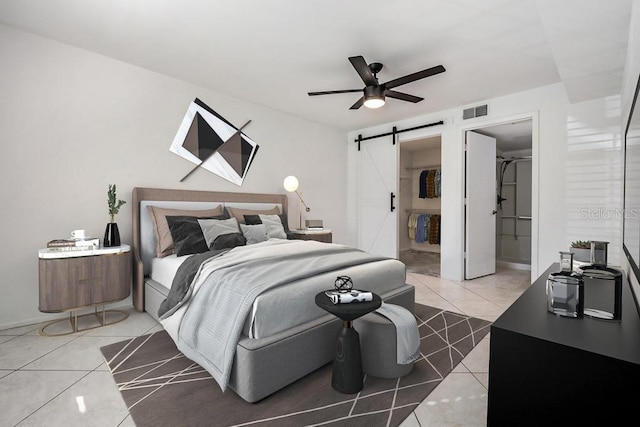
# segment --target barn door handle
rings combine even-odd
[[[392,191],[390,194],[390,209],[392,213],[395,209],[394,203],[395,195]]]

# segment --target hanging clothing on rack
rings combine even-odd
[[[429,243],[430,239],[431,223],[432,214],[424,214],[425,219],[424,224],[424,235],[425,237],[424,242],[425,242]]]
[[[416,243],[426,243],[439,245],[441,240],[441,214],[426,214],[410,213],[408,220],[408,234],[410,239],[415,240]]]
[[[440,244],[440,225],[441,215],[437,214],[431,215],[429,222],[429,232],[427,241],[431,244]]]
[[[428,170],[424,170],[420,173],[419,184],[419,198],[423,198],[423,199],[427,197],[427,178]]]
[[[416,237],[417,221],[418,214],[414,213],[413,213],[409,215],[408,224],[408,234],[410,239],[415,240]]]
[[[420,173],[419,182],[419,193],[418,197],[423,199],[428,198],[439,198],[441,195],[441,169],[427,169],[429,170],[424,170]]]
[[[428,171],[427,176],[427,198],[435,198],[436,196],[436,189],[435,180],[436,170],[432,170],[434,169]]]
[[[424,243],[425,241],[425,217],[423,214],[419,214],[417,218],[417,225],[416,230],[415,241],[418,243]]]

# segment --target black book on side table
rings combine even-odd
[[[382,302],[381,298],[374,293],[372,301],[345,303],[334,304],[323,291],[314,296],[316,305],[339,318],[344,322],[337,335],[335,355],[332,374],[332,387],[337,391],[348,394],[358,393],[363,387],[363,378],[359,336],[358,332],[353,328],[352,321],[379,308]]]

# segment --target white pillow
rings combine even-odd
[[[268,236],[266,232],[266,228],[264,224],[257,224],[253,225],[239,224],[242,232],[247,241],[246,243],[247,245],[261,242],[268,240]]]
[[[264,224],[266,229],[266,233],[269,238],[287,239],[287,236],[283,226],[281,218],[277,215],[273,215],[259,214],[262,224]]]
[[[204,219],[198,219],[198,222],[202,230],[208,248],[210,248],[217,237],[224,234],[237,233],[239,232],[238,223],[234,217],[226,220]]]

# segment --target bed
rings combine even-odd
[[[209,258],[208,253],[177,256],[174,252],[158,258],[162,236],[158,237],[153,215],[160,210],[173,218],[193,215],[211,217],[221,210],[229,217],[236,217],[240,223],[258,216],[266,221],[278,213],[286,230],[287,196],[282,194],[235,193],[147,188],[134,188],[132,196],[133,224],[133,305],[138,310],[147,312],[162,324],[186,355],[206,368],[219,383],[224,391],[227,386],[247,402],[256,402],[332,361],[336,334],[341,324],[339,320],[315,306],[314,295],[319,291],[331,288],[338,274],[353,277],[355,287],[375,291],[385,301],[403,306],[413,311],[414,287],[405,283],[405,265],[394,259],[379,259],[343,245],[277,238],[271,238],[266,241],[222,249]],[[248,313],[233,326],[238,330],[238,337],[228,341],[233,350],[226,357],[229,367],[222,383],[198,352],[193,356],[179,345],[188,339],[177,336],[181,321],[193,313],[204,310],[202,302],[196,310],[196,301],[203,300],[207,281],[226,282],[223,275],[233,263],[239,265],[227,281],[232,282],[234,277],[243,277],[236,282],[250,283],[252,275],[263,278],[269,274],[287,276],[284,272],[287,268],[303,273],[290,273],[292,277],[279,284],[252,288],[251,292],[260,292],[239,305]],[[182,265],[199,263],[202,255],[208,260],[201,265],[191,283],[191,297],[182,297],[182,302],[167,310],[167,302],[178,273],[186,268]],[[196,327],[194,341],[207,343],[201,331],[227,330],[227,325],[218,326],[212,323],[206,327]],[[271,273],[258,270],[261,257],[268,255],[272,261],[261,264],[270,266]],[[201,325],[215,321],[208,318],[195,322]],[[303,256],[312,258],[292,260]]]

